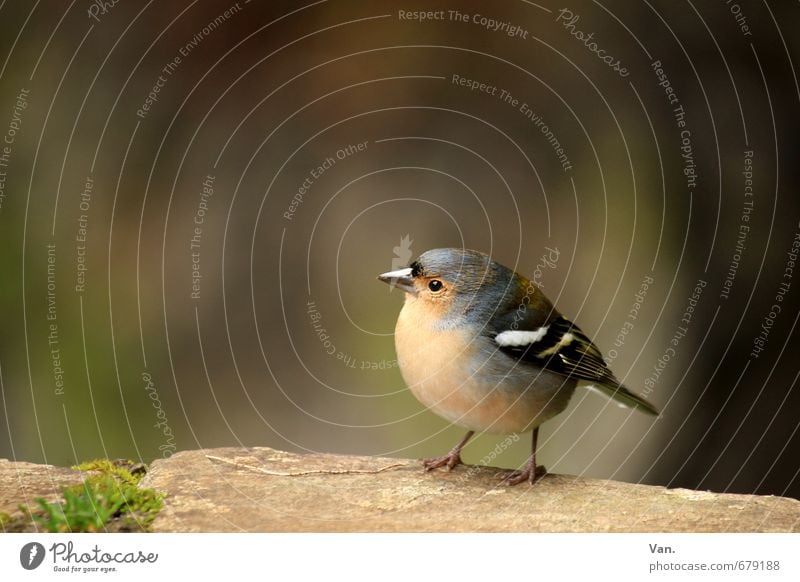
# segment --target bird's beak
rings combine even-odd
[[[397,287],[408,293],[416,294],[416,289],[413,283],[412,268],[405,268],[388,272],[378,275],[378,279],[388,284],[393,287]]]

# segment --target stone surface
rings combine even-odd
[[[11,514],[17,513],[20,504],[36,507],[35,498],[42,497],[51,502],[61,498],[61,491],[63,487],[82,483],[84,474],[79,471],[67,468],[23,462],[13,462],[6,459],[0,459],[0,512]]]
[[[290,532],[300,531],[473,532],[775,532],[800,531],[800,501],[788,498],[724,494],[675,489],[550,474],[531,487],[526,484],[510,488],[498,483],[499,469],[462,466],[450,473],[439,471],[423,474],[419,461],[317,454],[299,455],[266,448],[228,448],[181,452],[166,460],[155,461],[141,485],[166,492],[165,507],[154,522],[154,530],[171,532],[232,531]]]

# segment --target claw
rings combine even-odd
[[[452,470],[456,466],[463,463],[462,462],[459,452],[451,452],[444,456],[423,460],[423,467],[426,472],[438,468],[445,466],[448,472]]]
[[[467,442],[473,435],[475,431],[469,431],[449,453],[441,457],[432,458],[423,460],[423,467],[426,472],[439,467],[446,466],[448,473],[456,466],[462,463],[460,452]]]
[[[532,435],[531,450],[531,454],[523,470],[510,471],[501,473],[502,480],[509,486],[513,486],[523,482],[528,481],[532,485],[539,479],[544,476],[547,472],[544,466],[536,465],[535,459],[536,453],[539,427],[536,427],[533,431]]]
[[[532,470],[530,465],[526,465],[526,467],[522,470],[504,472],[500,474],[500,479],[509,486],[513,486],[521,483],[527,481],[532,485],[538,480],[547,474],[545,467],[540,465],[536,466],[535,470]]]

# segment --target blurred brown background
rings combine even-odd
[[[558,307],[596,340],[618,376],[664,411],[656,422],[580,389],[567,412],[544,426],[540,456],[551,471],[714,490],[800,496],[798,318],[800,275],[790,253],[800,231],[798,183],[797,3],[574,2],[569,6],[519,1],[495,3],[222,2],[122,3],[5,2],[0,10],[0,134],[0,196],[1,457],[66,464],[100,456],[150,460],[186,448],[244,445],[409,457],[440,455],[462,432],[422,408],[406,390],[395,364],[392,331],[402,298],[374,278],[434,246],[477,248],[539,281]],[[529,451],[526,436],[491,462],[505,466],[521,465]],[[486,435],[466,449],[465,460],[479,463],[503,438]],[[425,21],[412,12],[432,11]]]

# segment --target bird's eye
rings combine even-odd
[[[441,281],[437,279],[433,279],[428,283],[428,287],[430,291],[436,293],[442,290],[444,286],[442,282],[443,281]]]

